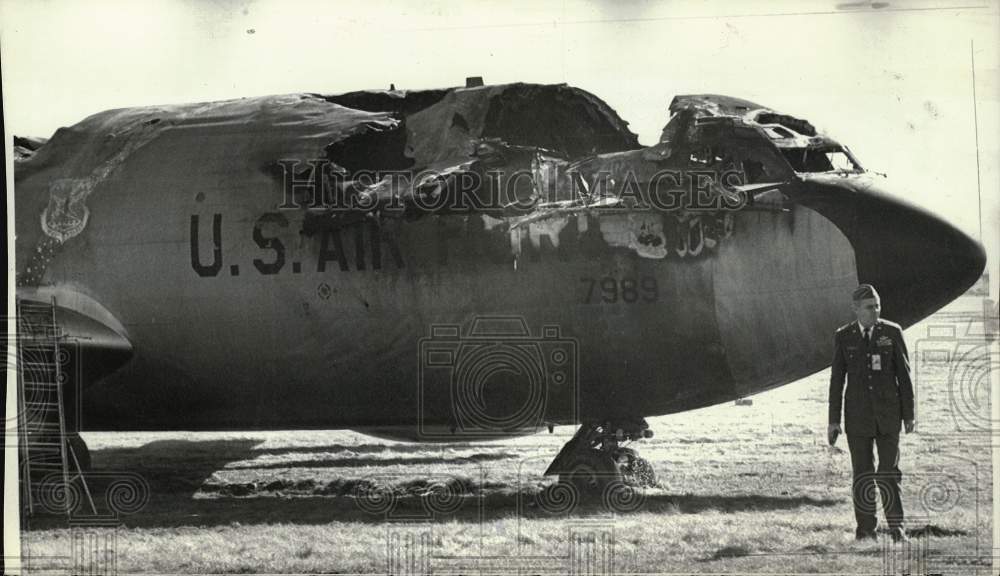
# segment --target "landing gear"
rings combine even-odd
[[[617,483],[635,487],[645,487],[654,486],[656,482],[655,473],[648,461],[640,457],[634,449],[621,446],[622,442],[650,438],[653,434],[644,419],[632,420],[611,420],[598,423],[591,422],[583,424],[574,436],[561,450],[544,474],[559,476],[559,482],[572,485],[579,494],[598,494],[608,488],[610,484]]]

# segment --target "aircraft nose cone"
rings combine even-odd
[[[905,326],[911,325],[928,316],[961,295],[978,280],[985,266],[986,257],[982,246],[963,232],[939,218],[921,209],[899,203],[892,205],[881,212],[875,212],[865,215],[869,225],[861,227],[855,249],[859,281],[873,284],[882,295],[883,311],[886,317]]]
[[[839,199],[828,197],[827,208],[836,205],[834,221],[849,239],[854,249],[859,282],[873,284],[881,295],[883,317],[907,327],[928,316],[961,295],[979,279],[985,267],[986,257],[983,247],[965,233],[934,214],[918,206],[870,186],[848,190],[838,189]]]

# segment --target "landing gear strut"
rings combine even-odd
[[[69,443],[79,463],[81,470],[88,473],[92,468],[90,452],[84,440],[80,437],[79,433],[68,433],[68,439]]]
[[[641,487],[654,486],[656,482],[655,473],[648,461],[640,457],[634,449],[620,445],[624,442],[650,438],[653,434],[645,420],[640,418],[636,420],[610,420],[602,422],[585,422],[574,436],[562,449],[547,469],[545,475],[559,475],[559,481],[572,485],[581,493],[598,493],[613,482],[620,482],[630,486]]]

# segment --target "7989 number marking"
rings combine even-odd
[[[613,303],[622,302],[630,304],[640,302],[652,303],[658,301],[658,286],[656,278],[652,276],[644,276],[638,279],[632,278],[618,278],[608,276],[599,278],[580,278],[581,283],[585,286],[583,303],[587,304],[596,303]]]

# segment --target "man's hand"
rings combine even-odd
[[[838,436],[842,431],[840,424],[828,424],[828,443],[832,446],[834,445]]]
[[[915,428],[915,420],[904,420],[904,424],[905,432],[908,434],[913,432]]]

